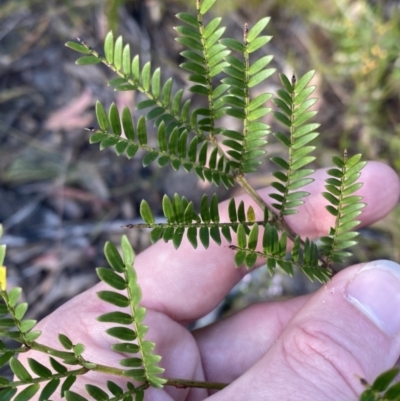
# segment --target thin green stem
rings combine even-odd
[[[73,370],[62,373],[55,374],[49,377],[36,377],[29,381],[29,383],[21,381],[16,381],[10,382],[6,384],[0,384],[0,389],[17,387],[20,386],[29,384],[47,382],[54,379],[61,379],[66,377],[82,375],[87,373],[88,369],[84,368],[80,368],[80,369]]]

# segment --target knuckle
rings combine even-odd
[[[282,337],[282,346],[283,356],[288,367],[297,374],[316,383],[327,385],[327,383],[341,383],[354,391],[353,384],[354,373],[363,372],[356,358],[346,346],[347,344],[341,340],[340,331],[330,323],[325,321],[322,322],[314,321],[310,323],[292,327],[290,335]]]

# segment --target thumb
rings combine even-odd
[[[293,318],[276,342],[256,364],[237,380],[219,393],[214,395],[211,399],[260,400],[348,400],[354,401],[363,390],[359,377],[365,378],[370,383],[381,373],[395,365],[400,353],[400,266],[393,262],[382,260],[351,267],[338,274],[325,286],[312,296]]]

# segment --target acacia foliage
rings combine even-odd
[[[118,75],[108,83],[117,91],[130,90],[139,92],[145,97],[136,106],[141,115],[136,122],[127,106],[120,111],[114,103],[107,108],[101,102],[96,103],[97,128],[92,128],[91,143],[99,143],[101,150],[114,146],[117,155],[125,154],[129,159],[143,153],[142,162],[145,167],[156,161],[159,167],[171,165],[174,170],[183,169],[217,186],[222,185],[228,188],[239,184],[255,200],[260,210],[230,201],[229,208],[229,221],[223,221],[219,215],[217,195],[202,197],[199,211],[194,211],[194,201],[176,194],[171,198],[164,195],[161,207],[166,222],[158,222],[145,199],[141,202],[140,213],[145,223],[127,226],[151,228],[151,240],[170,240],[177,249],[185,237],[196,248],[200,242],[206,249],[212,240],[219,245],[228,244],[235,254],[235,264],[252,268],[260,257],[265,259],[271,275],[277,266],[290,275],[299,267],[308,277],[325,282],[330,276],[332,263],[340,261],[350,253],[345,249],[354,244],[357,233],[351,230],[358,224],[351,225],[355,210],[361,211],[363,204],[360,197],[345,198],[345,194],[360,187],[357,174],[364,165],[359,155],[347,160],[347,156],[333,159],[336,165],[353,164],[349,179],[337,184],[330,177],[327,181],[327,200],[335,203],[327,209],[337,208],[337,222],[319,248],[313,240],[300,238],[286,226],[284,216],[297,213],[309,194],[305,187],[313,181],[311,164],[315,159],[313,142],[318,136],[319,124],[312,121],[317,112],[311,109],[319,99],[311,96],[316,89],[312,82],[315,71],[310,71],[300,77],[280,75],[282,86],[274,96],[264,91],[265,81],[276,72],[270,66],[272,55],[259,55],[258,50],[269,43],[271,36],[263,34],[271,18],[264,17],[252,27],[244,26],[242,41],[224,36],[225,30],[219,17],[213,18],[206,15],[214,1],[197,2],[197,14],[178,13],[177,17],[182,24],[176,27],[177,41],[187,49],[180,52],[185,61],[179,66],[188,73],[189,92],[205,98],[205,107],[192,107],[190,97],[169,78],[163,82],[163,70],[159,67],[153,68],[150,61],[142,65],[139,54],[131,57],[129,44],[124,44],[122,37],[115,38],[111,31],[104,41],[104,57],[81,40],[67,43],[68,47],[85,54],[76,61],[80,65],[104,63]],[[272,134],[286,149],[286,157],[274,156],[270,158],[276,166],[272,207],[267,204],[248,183],[245,175],[257,171],[266,156],[267,138],[272,130],[264,118],[272,111],[271,100],[276,109],[272,115],[285,129]],[[239,120],[241,130],[226,129],[221,124],[221,118],[226,116]],[[292,251],[288,252],[288,243],[294,243]]]
[[[347,249],[355,244],[357,217],[365,206],[360,196],[353,194],[363,185],[357,181],[365,164],[359,155],[332,158],[335,168],[330,170],[323,195],[329,202],[327,209],[336,219],[328,235],[320,238],[321,246],[308,238],[301,238],[286,225],[285,216],[295,214],[308,196],[306,185],[312,182],[313,140],[317,139],[319,124],[312,122],[317,110],[311,110],[318,98],[310,97],[315,90],[312,80],[315,72],[311,70],[300,77],[280,75],[281,87],[275,95],[264,92],[265,82],[276,71],[270,66],[272,55],[258,55],[257,51],[269,43],[271,37],[263,33],[271,19],[263,18],[252,27],[244,26],[242,41],[224,36],[225,30],[220,18],[207,15],[215,0],[196,0],[197,12],[195,16],[181,12],[176,17],[184,24],[176,27],[177,41],[186,48],[181,54],[186,60],[179,66],[188,73],[189,93],[204,97],[206,107],[192,107],[190,96],[170,78],[165,79],[161,67],[153,68],[151,62],[142,63],[139,54],[131,57],[130,46],[110,32],[105,39],[104,56],[80,39],[65,45],[82,54],[76,64],[83,65],[103,63],[117,75],[108,83],[117,91],[138,91],[146,98],[136,105],[141,115],[136,122],[127,106],[120,110],[114,103],[107,107],[100,102],[95,103],[98,127],[87,128],[91,133],[90,142],[100,144],[100,150],[114,148],[117,155],[132,158],[143,154],[142,161],[144,167],[156,161],[160,168],[169,165],[175,170],[181,169],[215,185],[228,188],[239,184],[253,200],[253,206],[230,199],[228,209],[228,222],[221,219],[217,194],[201,197],[199,212],[195,210],[193,201],[177,194],[172,197],[164,196],[161,207],[165,221],[159,221],[145,200],[141,202],[140,213],[145,223],[128,227],[150,227],[152,241],[171,241],[177,249],[185,237],[193,247],[209,247],[211,240],[219,245],[228,245],[233,252],[236,265],[252,268],[260,258],[266,259],[266,266],[271,275],[279,268],[290,276],[299,268],[312,280],[326,281],[330,278],[332,264],[341,261],[350,254]],[[3,338],[12,338],[22,345],[17,348],[10,348],[0,341],[0,362],[9,364],[18,381],[11,382],[0,377],[0,399],[25,401],[40,393],[39,400],[47,400],[58,390],[69,401],[86,401],[86,396],[74,392],[73,385],[77,377],[94,370],[126,377],[126,390],[110,379],[104,389],[91,384],[86,386],[87,394],[95,400],[143,400],[145,390],[151,386],[160,388],[168,381],[161,377],[160,357],[154,353],[155,344],[145,339],[147,327],[143,322],[147,310],[140,305],[141,294],[133,267],[134,253],[125,236],[121,242],[122,255],[110,241],[105,245],[105,252],[110,268],[97,268],[98,277],[113,289],[98,292],[99,298],[115,307],[114,311],[100,315],[98,321],[114,324],[105,331],[117,341],[112,347],[115,352],[129,354],[120,360],[121,369],[109,368],[84,358],[85,346],[60,333],[59,340],[62,350],[52,349],[37,342],[41,332],[33,330],[36,322],[23,318],[28,306],[18,302],[21,289],[0,290],[3,302],[0,306],[0,332]],[[272,206],[265,202],[249,184],[245,176],[256,171],[266,158],[268,137],[272,130],[264,118],[272,111],[275,106],[273,116],[285,129],[272,134],[286,148],[286,157],[270,157],[279,170],[273,173],[275,193],[271,194]],[[399,392],[395,385],[388,389],[394,373],[389,372],[367,387],[363,400],[395,398]],[[14,356],[29,349],[45,352],[48,356],[47,366],[30,357],[27,368]],[[226,116],[238,119],[241,128],[237,130],[221,127],[221,119]],[[0,266],[4,261],[5,247],[0,246]],[[18,386],[26,387],[16,396]]]

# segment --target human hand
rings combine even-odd
[[[252,306],[228,318],[191,333],[184,326],[211,311],[246,273],[244,268],[234,269],[233,252],[227,247],[211,245],[208,250],[201,249],[193,250],[189,244],[183,243],[177,252],[170,244],[159,242],[136,257],[135,268],[143,294],[142,303],[147,309],[146,323],[149,327],[148,338],[157,344],[156,352],[161,355],[166,377],[232,383],[224,389],[210,396],[205,389],[179,389],[167,386],[162,389],[148,389],[145,400],[210,400],[214,401],[299,400],[356,400],[362,388],[357,376],[371,381],[381,372],[393,366],[400,354],[400,266],[391,262],[352,266],[337,274],[329,283],[314,294],[278,303],[263,303]],[[112,310],[112,306],[99,300],[95,294],[106,287],[101,283],[67,303],[39,323],[37,329],[44,331],[38,342],[58,348],[57,333],[63,333],[73,340],[87,345],[84,357],[89,361],[116,367],[121,356],[110,350],[115,340],[104,332],[105,324],[96,322],[95,317]],[[360,217],[363,226],[370,224],[386,215],[397,203],[400,190],[399,180],[391,168],[376,162],[369,162],[362,172],[363,186],[359,192],[367,206]],[[317,180],[306,188],[311,193],[297,215],[288,216],[287,222],[296,233],[313,238],[326,235],[334,219],[324,209],[326,202],[320,194],[323,189],[325,174],[322,169],[313,176]],[[84,384],[90,383],[103,388],[107,379],[119,382],[115,378],[92,372],[76,380],[73,390],[84,395]],[[31,356],[47,365],[46,355],[32,351],[20,356],[22,362]],[[259,190],[261,196],[269,202],[268,194],[272,189]],[[220,205],[221,217],[227,216],[227,203]],[[244,197],[247,206],[253,202]]]

